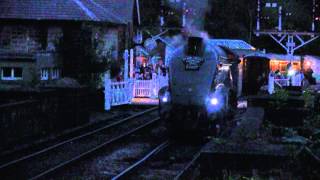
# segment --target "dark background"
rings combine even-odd
[[[256,37],[253,31],[256,29],[257,0],[208,0],[208,10],[203,18],[204,30],[207,31],[211,38],[218,38],[241,39],[246,41],[259,49],[265,49],[269,52],[286,54],[286,51],[268,36],[264,36]],[[277,2],[278,4],[283,6],[283,29],[297,31],[311,31],[312,13],[312,0],[261,0],[262,8],[265,4],[265,2]],[[146,0],[140,0],[141,8],[142,26],[150,29],[151,26],[156,32],[159,25],[159,14],[163,14],[166,20],[165,27],[176,27],[181,25],[181,9],[176,9],[171,6],[173,5],[168,5],[168,1],[164,0],[165,1],[158,0],[154,1]],[[278,8],[263,8],[261,12],[261,29],[275,29],[278,24]],[[297,54],[305,54],[320,55],[319,39],[295,52]],[[316,32],[319,32],[320,23],[316,20]],[[315,17],[319,17],[319,6],[317,5]],[[319,4],[319,0],[316,0],[316,4]],[[196,0],[193,6],[197,5]]]

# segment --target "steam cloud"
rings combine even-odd
[[[204,26],[205,16],[207,12],[211,10],[208,0],[167,0],[169,5],[171,5],[171,8],[178,10],[178,11],[181,10],[183,2],[187,3],[186,4],[186,25],[184,29],[185,32],[190,35],[205,38],[203,39],[208,39],[209,37],[208,33],[204,31]],[[181,6],[177,6],[177,4],[171,3],[175,1],[176,2],[181,2]]]

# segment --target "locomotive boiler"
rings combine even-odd
[[[235,85],[233,81],[237,78],[232,77],[232,70],[237,67],[238,62],[234,63],[224,48],[217,46],[213,46],[209,44],[200,37],[190,37],[173,49],[173,53],[169,62],[169,86],[160,89],[159,94],[159,105],[160,117],[164,119],[170,132],[174,134],[182,134],[190,132],[210,133],[215,131],[231,113],[236,104]]]

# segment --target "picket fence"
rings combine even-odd
[[[132,99],[135,97],[158,98],[158,91],[163,87],[168,85],[168,76],[159,76],[153,75],[154,78],[150,80],[139,80],[129,79],[125,81],[119,82],[112,82],[109,76],[105,76],[105,109],[107,110],[111,109],[111,106],[116,106],[126,104],[130,104]]]
[[[281,88],[288,86],[290,86],[290,80],[289,78],[277,79],[273,77],[275,76],[269,76],[268,81],[268,90],[269,94],[273,94],[275,90],[275,85],[276,85]],[[295,77],[295,79],[291,79],[292,83],[291,81],[291,86],[302,86],[302,78],[300,77]]]

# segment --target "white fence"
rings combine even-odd
[[[131,102],[132,96],[132,81],[128,81],[126,82],[115,82],[111,83],[111,103],[112,106],[127,104]]]
[[[281,87],[289,86],[290,84],[290,79],[288,78],[286,79],[274,79],[274,83]]]
[[[105,77],[105,109],[108,110],[113,106],[121,105],[126,104],[130,104],[133,97],[159,98],[158,97],[158,91],[163,87],[168,85],[168,76],[158,76],[154,75],[152,80],[134,80],[130,79],[126,81],[120,82],[111,82],[111,80],[107,74]]]
[[[154,80],[135,80],[134,83],[134,97],[150,97],[154,96],[155,93],[153,92],[154,86]]]
[[[280,86],[278,87],[282,88],[286,86],[290,86],[290,78],[286,78],[278,79],[274,78],[274,76],[270,76],[269,74],[268,86],[268,90],[269,94],[270,94],[274,93],[275,85]],[[303,76],[301,75],[296,75],[298,76],[291,77],[291,86],[302,86],[302,82]]]
[[[152,80],[135,80],[134,83],[134,97],[140,97],[157,98],[158,96],[158,91],[163,87],[168,85],[168,76],[158,76],[154,75]]]

